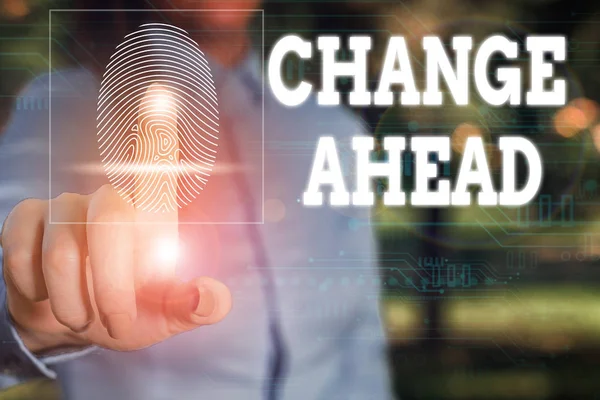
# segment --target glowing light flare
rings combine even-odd
[[[146,93],[146,98],[144,98],[143,102],[148,101],[147,106],[152,112],[157,113],[175,113],[177,109],[176,101],[170,91],[163,87],[157,84],[151,84]]]
[[[467,139],[470,137],[483,137],[482,130],[476,125],[472,123],[462,123],[457,126],[451,136],[451,145],[453,150],[458,153],[463,154]]]
[[[160,84],[153,83],[148,88],[139,106],[138,116],[141,132],[148,131],[148,135],[155,141],[160,141],[160,143],[153,143],[162,149],[171,147],[178,142],[177,131],[177,103],[172,93]],[[142,143],[147,146],[151,143]]]
[[[160,238],[157,242],[154,251],[156,255],[156,259],[160,264],[171,265],[176,264],[179,259],[180,255],[180,246],[178,240],[174,238]]]
[[[26,17],[31,11],[29,6],[25,0],[4,0],[2,6],[2,10],[5,16],[16,19]]]
[[[584,112],[575,106],[567,105],[559,110],[554,117],[554,128],[558,134],[566,138],[571,138],[587,127],[586,118]]]
[[[595,147],[600,153],[600,124],[596,124],[591,130],[592,139]]]
[[[565,138],[569,138],[573,137],[583,130],[584,130],[591,126],[598,116],[599,112],[599,107],[597,103],[587,98],[577,98],[564,107],[557,111],[554,117],[554,127],[557,133]]]
[[[586,127],[588,127],[598,118],[600,111],[600,106],[594,101],[590,99],[584,98],[578,98],[569,103],[569,104],[579,109],[583,112],[587,123]]]

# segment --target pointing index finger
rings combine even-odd
[[[170,276],[174,273],[179,245],[178,234],[178,205],[179,151],[179,140],[177,127],[178,115],[176,97],[168,85],[164,85],[155,82],[149,86],[140,102],[138,110],[138,138],[134,152],[134,161],[137,171],[133,199],[136,211],[136,222],[139,222],[136,231],[136,257],[142,283],[152,277],[161,276]]]

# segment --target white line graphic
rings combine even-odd
[[[198,196],[207,183],[214,167],[217,153],[219,130],[219,119],[217,95],[210,67],[203,53],[185,31],[172,25],[153,23],[141,25],[137,31],[127,35],[112,56],[104,74],[98,98],[97,133],[100,153],[104,169],[111,183],[126,201],[135,203],[136,208],[150,212],[169,212],[188,205]]]

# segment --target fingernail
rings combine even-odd
[[[208,317],[214,313],[216,302],[214,297],[211,291],[203,287],[198,288],[199,296],[199,301],[197,306],[194,311],[194,315],[195,314],[202,317]]]
[[[190,307],[189,308],[190,312],[195,313],[195,312],[198,307],[200,303],[200,289],[194,287],[190,289],[189,302]]]
[[[125,336],[129,333],[132,323],[130,315],[126,313],[120,313],[116,314],[109,314],[104,317],[103,323],[107,330],[109,335],[116,340]]]

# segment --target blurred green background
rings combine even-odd
[[[499,166],[496,136],[516,133],[534,138],[544,159],[545,180],[540,194],[530,206],[516,209],[469,207],[454,209],[376,208],[373,220],[380,242],[382,307],[390,347],[389,356],[396,393],[404,399],[600,399],[600,266],[598,173],[600,144],[600,2],[589,0],[426,0],[414,1],[268,1],[265,5],[265,38],[267,47],[286,32],[297,32],[308,38],[327,32],[346,36],[357,33],[374,35],[378,44],[371,54],[371,85],[375,85],[388,35],[405,35],[414,54],[413,65],[421,88],[423,68],[419,46],[422,35],[470,34],[477,41],[498,32],[522,43],[526,34],[560,34],[568,36],[568,66],[555,69],[568,80],[569,104],[558,108],[493,108],[479,102],[476,95],[469,107],[362,109],[355,110],[378,139],[388,134],[451,134],[453,152],[459,155],[466,136],[481,135],[488,145],[488,156],[497,182]],[[69,1],[25,0],[0,0],[0,128],[7,122],[13,109],[38,109],[47,106],[19,96],[20,89],[35,76],[48,71],[48,8],[69,8]],[[57,398],[58,392],[51,382],[41,381],[12,388],[0,394],[0,399],[36,399]],[[286,79],[319,80],[318,58],[304,66],[292,59]],[[53,69],[70,65],[68,60],[53,57]],[[444,174],[454,175],[457,164],[441,165]],[[352,83],[341,80],[342,92]],[[526,66],[524,57],[515,63]],[[408,186],[412,176],[405,171]],[[407,168],[413,161],[404,159]]]

